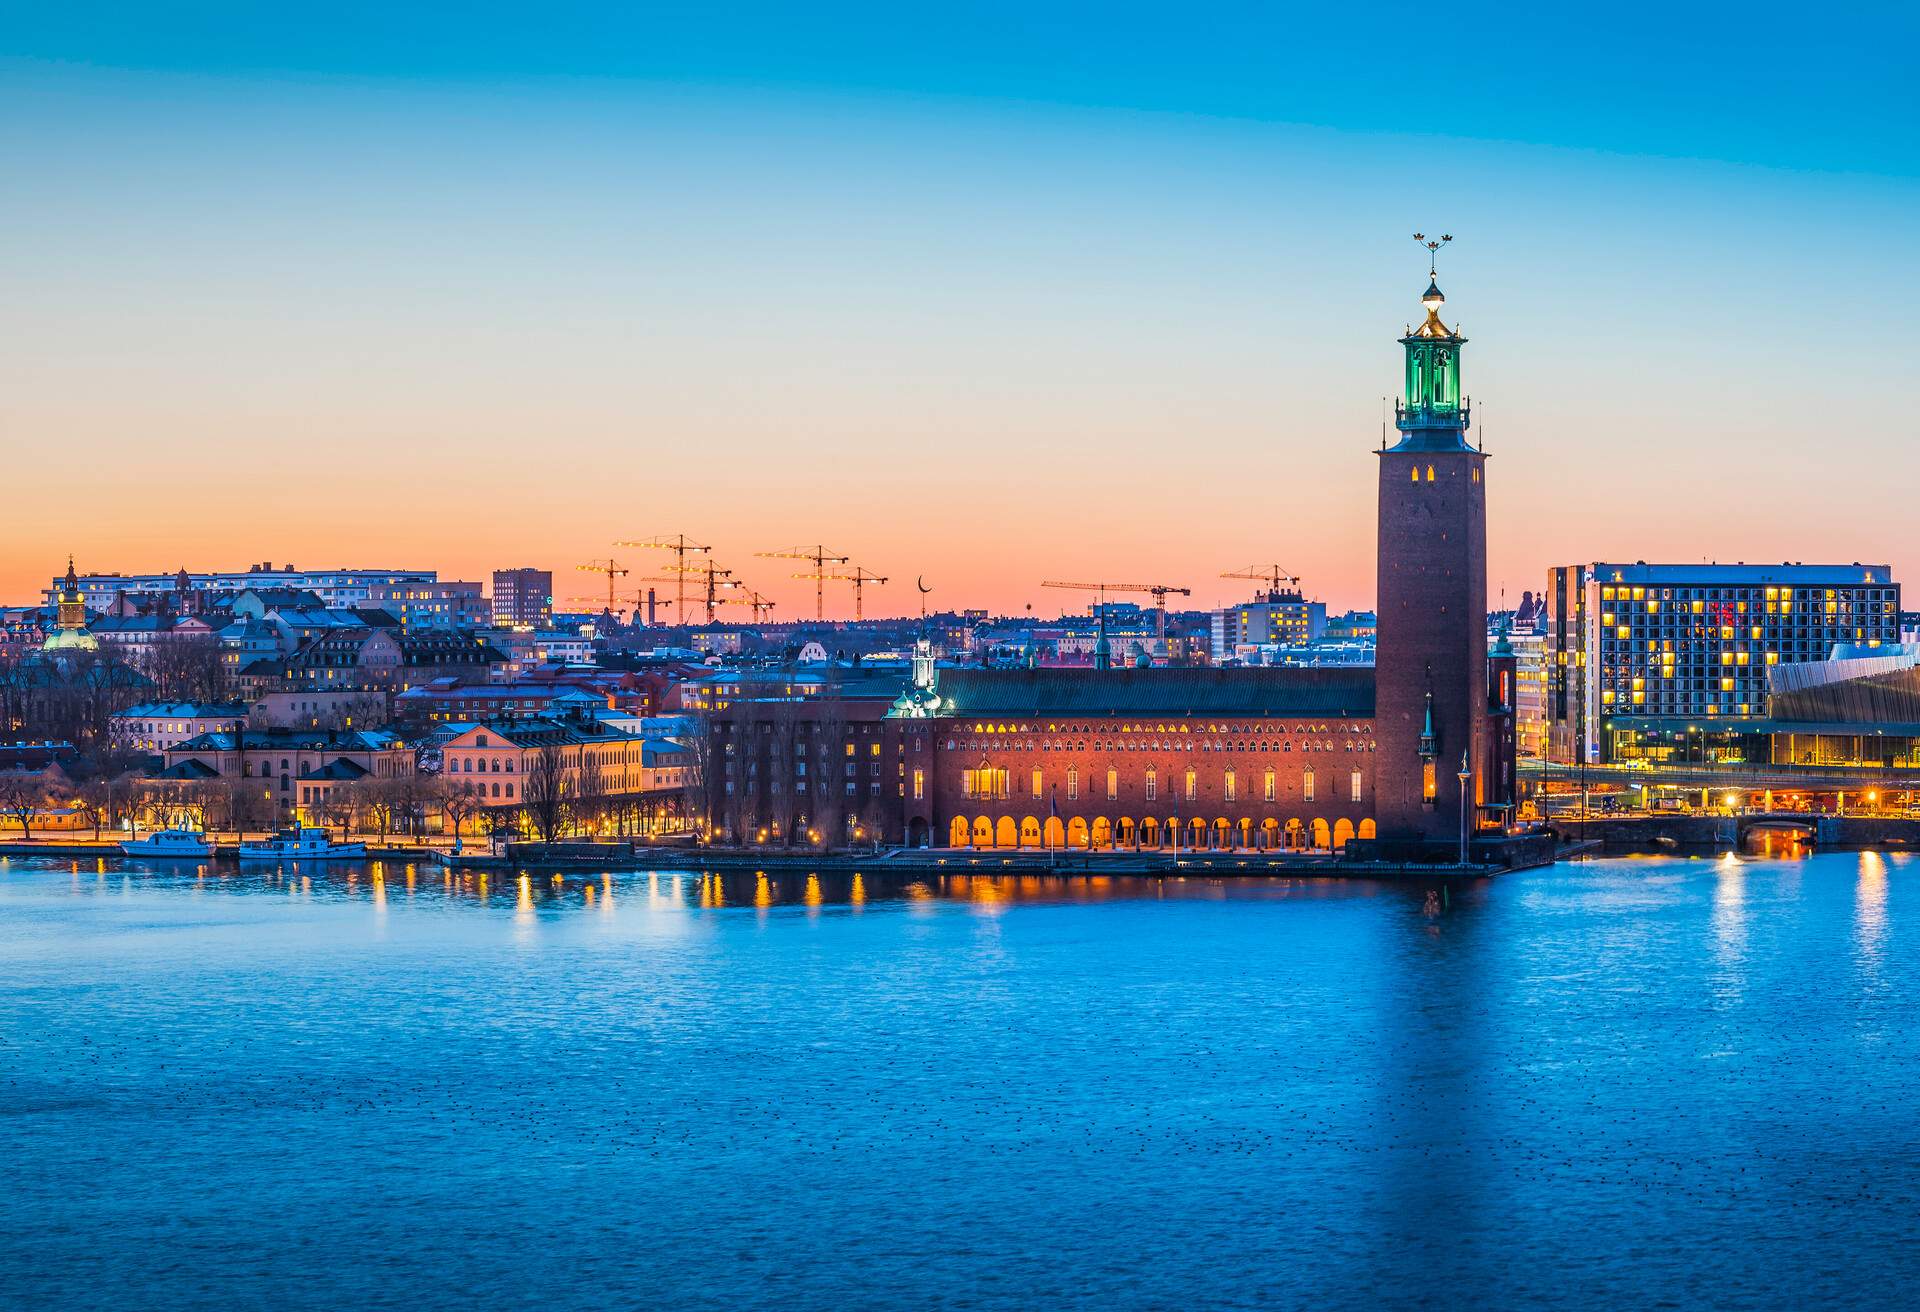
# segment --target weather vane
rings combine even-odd
[[[1417,232],[1413,234],[1415,240],[1427,248],[1430,253],[1430,278],[1437,278],[1437,251],[1443,246],[1450,243],[1453,239],[1451,234],[1443,234],[1437,239],[1430,239],[1423,233]]]

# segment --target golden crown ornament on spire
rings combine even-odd
[[[1442,234],[1438,239],[1430,239],[1424,233],[1416,232],[1412,237],[1428,249],[1430,258],[1430,286],[1422,296],[1421,303],[1427,314],[1426,320],[1413,335],[1425,337],[1445,337],[1454,335],[1439,317],[1439,310],[1446,300],[1437,285],[1437,251],[1453,240],[1451,234]]]

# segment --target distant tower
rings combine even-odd
[[[56,597],[55,630],[43,641],[43,650],[55,653],[98,650],[98,641],[88,630],[88,618],[85,597],[79,586],[73,561],[70,555],[68,570]]]
[[[1440,320],[1444,299],[1430,264],[1430,285],[1422,299],[1426,320],[1400,340],[1405,354],[1405,401],[1396,407],[1399,442],[1379,452],[1376,821],[1381,838],[1458,842],[1462,813],[1458,762],[1488,761],[1485,503],[1485,456],[1466,442],[1470,407],[1461,390],[1460,355],[1466,340]],[[1472,821],[1477,826],[1481,807],[1491,801],[1483,768],[1473,768],[1467,787],[1475,794]]]

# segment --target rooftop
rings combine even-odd
[[[1695,563],[1689,564],[1596,562],[1582,566],[1600,583],[1708,585],[1717,584],[1785,584],[1799,586],[1886,585],[1893,583],[1889,564],[1799,564]]]
[[[994,715],[1042,716],[1047,715],[1199,714],[1278,717],[1304,715],[1373,716],[1375,704],[1375,681],[1372,667],[1279,668],[1150,667],[1098,672],[1057,669],[941,669],[935,686],[944,703],[941,715],[959,717]]]

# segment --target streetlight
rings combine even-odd
[[[1458,775],[1460,790],[1460,815],[1459,864],[1463,867],[1468,864],[1469,852],[1469,782],[1471,778],[1467,755],[1464,751]]]

